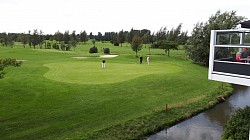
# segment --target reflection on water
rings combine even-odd
[[[223,131],[223,127],[226,123],[229,118],[234,112],[237,108],[243,108],[247,105],[250,105],[250,87],[241,86],[237,85],[233,86],[235,90],[233,95],[224,102],[217,105],[213,108],[202,113],[194,117],[162,131],[149,137],[148,140],[203,140],[217,140],[221,139],[221,135]]]

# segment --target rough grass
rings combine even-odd
[[[121,47],[115,47],[108,43],[96,43],[99,50],[104,47],[109,47],[112,54],[119,54],[119,57],[107,60],[107,69],[101,69],[101,59],[96,57],[104,53],[93,54],[89,54],[88,50],[93,44],[79,45],[76,49],[76,51],[66,52],[51,50],[45,50],[26,48],[17,45],[12,48],[0,47],[0,58],[14,58],[22,60],[26,60],[20,68],[8,67],[4,79],[0,79],[0,139],[95,139],[99,138],[108,139],[135,139],[142,138],[146,135],[162,128],[168,126],[181,119],[185,116],[208,107],[210,102],[216,103],[215,99],[222,92],[218,92],[218,87],[220,83],[207,80],[207,68],[190,63],[186,58],[183,50],[170,51],[170,57],[165,56],[163,50],[155,49],[151,49],[151,63],[149,67],[146,63],[138,64],[139,59],[135,57],[135,53],[125,44]],[[73,59],[74,56],[84,56],[93,57],[90,59]],[[145,56],[148,54],[148,49],[144,48],[139,54]],[[164,113],[166,102],[170,107],[168,114]]]

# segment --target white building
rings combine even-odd
[[[250,86],[250,56],[245,58],[241,57],[240,61],[236,61],[236,54],[240,52],[243,53],[242,51],[248,49],[250,55],[250,29],[235,29],[233,30],[211,30],[210,47],[209,70],[208,75],[208,79],[213,80],[235,84]]]

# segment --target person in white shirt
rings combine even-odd
[[[102,61],[102,68],[104,69],[106,67],[104,58]]]
[[[147,62],[148,66],[150,62],[150,57],[148,55],[147,57]]]

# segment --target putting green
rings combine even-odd
[[[49,79],[57,81],[69,83],[88,84],[98,84],[111,83],[120,82],[132,79],[138,77],[153,74],[163,74],[180,72],[182,69],[179,67],[171,64],[165,63],[161,63],[149,65],[145,64],[135,64],[113,63],[107,63],[106,65],[106,69],[102,69],[101,67],[101,63],[99,62],[78,62],[73,61],[71,62],[51,63],[43,65],[49,68],[49,71],[43,75],[48,79]]]

